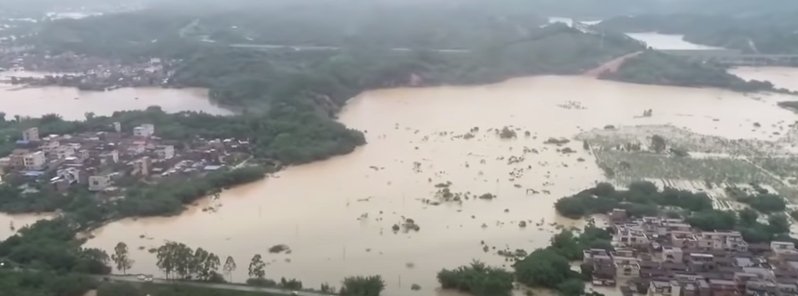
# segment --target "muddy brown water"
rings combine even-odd
[[[369,144],[350,154],[325,161],[288,168],[267,179],[223,192],[219,201],[206,200],[177,217],[122,220],[97,230],[87,246],[111,250],[119,240],[131,245],[136,262],[131,272],[161,274],[155,266],[155,256],[145,250],[173,240],[212,251],[223,257],[233,255],[239,265],[233,280],[244,280],[249,259],[258,252],[271,262],[266,271],[270,277],[300,278],[311,288],[325,282],[335,285],[346,275],[379,274],[385,277],[388,295],[430,295],[437,286],[434,274],[442,268],[452,268],[477,259],[494,265],[510,267],[495,250],[523,248],[528,250],[546,245],[554,230],[552,222],[571,225],[576,222],[557,217],[551,205],[558,199],[605,179],[580,143],[566,144],[577,153],[565,154],[556,151],[556,146],[542,144],[549,137],[570,137],[582,130],[600,128],[606,125],[673,124],[696,132],[734,138],[774,139],[766,127],[752,132],[749,127],[753,121],[767,127],[793,122],[795,115],[776,106],[777,94],[758,98],[722,90],[648,86],[601,81],[583,77],[546,76],[516,79],[494,85],[463,87],[406,88],[371,91],[352,99],[339,117],[349,127],[366,131]],[[494,201],[470,200],[457,204],[428,205],[418,200],[435,196],[434,184],[451,180],[453,192],[492,193],[498,196]],[[421,231],[394,234],[390,228],[404,217],[415,219]],[[503,140],[487,129],[507,126],[520,127],[517,140]],[[268,254],[268,247],[283,243],[291,247],[292,254]],[[481,129],[472,139],[456,138],[474,127]],[[507,157],[524,155],[525,161],[508,165]],[[653,109],[654,117],[639,118],[644,109]],[[409,291],[414,282],[424,287],[419,293]],[[482,250],[481,240],[491,247],[488,253]],[[525,229],[517,225],[521,219],[529,222]],[[524,147],[539,151],[523,155]],[[527,195],[527,187],[542,193]],[[218,209],[210,212],[201,210],[212,206]],[[524,130],[530,130],[531,137],[524,137]],[[543,219],[545,226],[536,226]]]
[[[200,111],[212,114],[228,115],[233,113],[210,102],[207,89],[198,88],[168,89],[151,87],[131,88],[122,88],[109,91],[83,91],[70,87],[29,87],[0,83],[0,111],[6,114],[6,118],[10,119],[15,115],[37,117],[46,114],[60,114],[64,119],[77,120],[85,119],[85,113],[92,112],[98,115],[111,115],[114,111],[129,110],[140,110],[152,106],[160,106],[165,112],[192,111]],[[0,81],[9,76],[36,77],[43,73],[19,72],[0,72]]]
[[[790,67],[740,67],[731,69],[730,68],[729,72],[747,80],[770,81],[776,88],[783,88],[794,91],[798,91],[798,68]]]

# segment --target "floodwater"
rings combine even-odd
[[[573,27],[574,23],[577,22],[586,25],[591,26],[596,25],[602,22],[604,20],[598,19],[590,19],[586,20],[582,19],[576,20],[572,18],[566,17],[548,17],[548,20],[549,24],[560,23],[564,24],[570,27]]]
[[[122,88],[110,91],[81,91],[76,88],[52,86],[48,87],[28,87],[0,83],[0,109],[9,119],[15,115],[37,117],[46,114],[57,113],[65,119],[84,119],[86,113],[92,112],[98,115],[110,115],[115,111],[144,109],[150,106],[158,105],[166,112],[191,111],[200,111],[212,114],[225,115],[233,113],[210,102],[207,90],[196,88],[170,89],[150,87],[140,88]],[[12,74],[6,73],[0,73],[0,80]],[[43,75],[39,73],[26,73],[33,75]],[[15,72],[13,75],[22,76]]]
[[[722,49],[722,48],[692,43],[684,40],[683,35],[667,34],[662,34],[654,32],[648,32],[644,33],[626,33],[626,35],[632,38],[646,43],[650,48],[661,50],[703,50]]]
[[[130,245],[135,263],[131,272],[161,275],[155,264],[156,256],[146,251],[171,240],[212,251],[223,258],[231,254],[239,264],[232,280],[244,281],[250,257],[259,252],[269,263],[266,276],[302,279],[306,287],[316,287],[325,282],[338,287],[344,276],[381,274],[387,283],[386,295],[438,295],[435,274],[442,268],[453,268],[477,259],[496,266],[510,267],[496,252],[501,249],[532,249],[546,245],[556,229],[548,223],[581,226],[581,222],[557,217],[552,204],[559,198],[605,180],[593,157],[574,141],[561,147],[542,143],[550,137],[570,138],[581,131],[615,125],[673,124],[696,132],[734,138],[775,139],[771,132],[794,122],[794,114],[775,105],[786,96],[771,94],[760,97],[721,90],[638,85],[598,80],[579,76],[543,76],[514,79],[493,85],[456,87],[404,88],[369,91],[351,100],[340,114],[340,121],[352,128],[366,131],[368,144],[347,155],[307,165],[290,167],[267,179],[225,191],[218,201],[205,200],[176,217],[116,221],[98,230],[86,245],[110,251],[120,240]],[[450,181],[452,192],[491,193],[498,197],[492,201],[473,199],[434,206],[420,200],[435,198],[435,184]],[[391,231],[392,226],[405,218],[412,218],[421,229],[417,232]],[[500,140],[494,130],[506,126],[518,128],[517,139]],[[293,251],[289,254],[268,254],[269,246],[286,243]],[[480,130],[470,140],[460,137],[476,126]],[[653,109],[653,117],[640,117],[646,109]],[[763,128],[755,130],[749,128],[752,122],[759,122]],[[422,290],[414,293],[409,286],[420,283]],[[557,151],[568,147],[576,152],[568,154]],[[529,223],[524,229],[517,225],[522,219]],[[523,158],[510,164],[511,156]],[[213,206],[215,211],[201,210]],[[489,251],[483,251],[483,240]]]
[[[730,68],[729,72],[742,78],[748,80],[753,80],[768,81],[774,84],[775,87],[779,88],[783,88],[794,91],[798,91],[798,68],[790,67],[740,67],[731,69]]]
[[[53,214],[35,214],[13,215],[2,213],[0,213],[0,241],[4,240],[9,237],[16,233],[20,228],[31,225],[37,221],[43,219],[49,219],[53,217]]]

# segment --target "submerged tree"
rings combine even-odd
[[[262,259],[262,256],[259,254],[257,254],[253,256],[249,265],[249,275],[251,278],[264,279],[265,277],[265,264]]]
[[[664,151],[665,150],[667,145],[666,142],[665,138],[659,135],[653,135],[651,139],[651,149],[653,149],[656,153],[660,153]]]
[[[119,242],[114,249],[114,254],[111,255],[111,259],[113,260],[116,265],[117,269],[124,274],[131,268],[132,268],[133,260],[129,258],[128,246],[123,242]]]
[[[232,280],[232,273],[237,267],[236,263],[233,257],[232,256],[228,256],[225,261],[223,268],[224,271],[228,276],[231,282]]]
[[[379,296],[385,286],[384,282],[380,275],[372,276],[365,277],[361,276],[344,278],[342,289],[341,287],[340,295],[345,296]]]

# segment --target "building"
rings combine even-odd
[[[26,149],[14,149],[10,155],[9,156],[9,166],[13,169],[23,169],[25,168],[25,164],[24,160],[26,155],[29,154],[30,151]]]
[[[157,147],[155,152],[159,160],[167,160],[171,159],[175,157],[175,150],[173,145],[161,145]]]
[[[133,170],[131,174],[134,175],[149,176],[152,166],[152,162],[150,158],[145,156],[133,162]]]
[[[39,129],[37,127],[34,127],[27,129],[22,132],[22,140],[26,142],[36,142],[40,141],[39,133]]]
[[[688,232],[692,231],[692,227],[688,224],[684,223],[681,219],[668,219],[662,222],[662,229],[659,234],[664,235],[671,232]]]
[[[619,224],[628,219],[628,217],[627,213],[625,209],[613,209],[609,216],[610,217],[610,221],[614,224]]]
[[[665,246],[667,247],[663,247],[662,254],[662,261],[665,262],[678,263],[683,262],[683,253],[681,248],[675,247]]]
[[[114,164],[119,163],[120,157],[119,159],[119,154],[118,150],[114,150],[100,154],[100,163],[104,165]]]
[[[112,185],[112,181],[110,175],[96,175],[94,176],[90,176],[88,180],[89,186],[89,190],[92,191],[102,191],[108,188]]]
[[[779,295],[786,296],[794,296],[798,295],[798,287],[795,282],[785,283],[787,282],[781,282],[783,283],[778,283],[776,284],[778,291]]]
[[[120,133],[122,131],[122,127],[120,122],[114,122],[113,125],[114,129],[116,133]]]
[[[716,265],[715,264],[715,259],[714,255],[710,254],[702,253],[690,253],[687,257],[687,263],[690,270],[702,272],[706,272],[715,270]]]
[[[671,231],[670,234],[670,239],[671,243],[674,247],[681,248],[698,248],[698,241],[694,233],[690,231]]]
[[[616,273],[616,277],[617,281],[624,281],[640,277],[640,269],[641,269],[638,258],[634,257],[618,256],[613,256],[613,263],[615,267]]]
[[[70,145],[63,145],[54,149],[53,151],[56,159],[64,159],[72,157],[76,157],[76,154],[77,150],[74,146]]]
[[[639,226],[635,225],[620,225],[616,227],[617,231],[617,234],[613,236],[613,240],[624,245],[631,247],[645,247],[651,244],[644,231]]]
[[[786,242],[774,241],[770,243],[771,249],[771,250],[776,256],[783,257],[787,255],[793,255],[798,253],[798,251],[796,251],[795,244],[792,242]]]
[[[616,286],[616,271],[614,262],[608,251],[603,249],[588,249],[583,251],[583,266],[589,266],[592,271],[591,277],[593,285],[598,286]]]
[[[63,179],[69,184],[85,183],[86,179],[85,178],[85,174],[80,170],[76,168],[67,168],[58,170],[56,174],[56,178]]]
[[[36,171],[44,169],[46,164],[46,158],[44,152],[40,151],[36,151],[38,152],[34,152],[26,154],[23,159],[24,168],[27,170],[34,170]]]
[[[747,296],[778,296],[778,288],[776,283],[768,281],[760,280],[754,280],[748,281],[745,285],[745,289],[744,294]]]
[[[690,275],[675,275],[673,279],[670,281],[671,287],[671,294],[674,296],[711,296],[711,290],[709,285],[706,281],[706,279],[700,276]]]
[[[704,232],[700,233],[698,240],[699,249],[700,248],[707,250],[720,250],[741,252],[745,252],[748,250],[748,246],[738,231],[731,231],[729,232]]]
[[[138,126],[133,129],[133,132],[134,136],[139,137],[150,137],[154,135],[155,131],[155,126],[152,124],[143,124],[139,126]]]
[[[736,296],[740,295],[736,281],[727,280],[715,279],[709,279],[709,285],[712,292],[712,296]]]
[[[660,279],[655,279],[650,281],[650,285],[648,291],[648,296],[680,296],[678,295],[672,295],[672,286],[670,280]]]

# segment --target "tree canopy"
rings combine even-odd
[[[437,277],[443,289],[454,289],[472,294],[476,296],[496,296],[509,295],[513,287],[513,274],[502,269],[487,266],[483,263],[474,260],[470,265],[462,266],[452,270],[444,269],[439,272]]]

